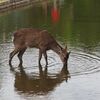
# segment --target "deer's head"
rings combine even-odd
[[[63,63],[63,64],[67,64],[70,52],[67,52],[67,46],[64,48],[60,48],[59,51],[60,49],[59,54],[60,58]]]

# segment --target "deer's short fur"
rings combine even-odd
[[[17,54],[18,54],[18,57],[20,61],[20,65],[21,64],[23,63],[22,58],[22,57],[24,53],[28,47],[32,48],[35,47],[39,49],[39,65],[42,57],[42,53],[43,54],[46,62],[46,65],[48,65],[47,56],[47,50],[52,50],[58,54],[60,58],[63,63],[63,64],[67,63],[68,57],[69,57],[69,53],[67,51],[67,47],[64,48],[59,45],[51,34],[49,34],[47,30],[35,29],[30,28],[27,28],[18,30],[13,34],[14,36],[13,42],[15,47],[13,51],[10,53],[9,60],[9,64],[11,65],[12,58]]]

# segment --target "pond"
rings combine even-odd
[[[86,100],[84,99],[91,100],[100,100],[100,85],[99,87],[100,81],[100,27],[99,29],[100,23],[100,0],[80,0],[82,1],[77,0],[73,1],[74,0],[53,0],[49,1],[43,0],[41,2],[26,7],[20,8],[2,13],[0,13],[0,100],[43,100]],[[19,29],[24,28],[31,28],[39,28],[48,30],[52,34],[58,42],[58,43],[64,47],[67,45],[68,49],[71,53],[68,62],[68,66],[63,66],[61,61],[58,55],[52,51],[48,51],[48,60],[49,64],[47,68],[43,57],[41,62],[42,64],[40,67],[38,64],[38,49],[35,48],[27,49],[23,57],[23,66],[18,67],[19,61],[16,55],[14,58],[12,64],[14,69],[11,70],[8,63],[9,59],[9,54],[14,48],[12,40],[13,32]]]

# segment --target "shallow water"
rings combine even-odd
[[[65,1],[61,0],[62,1],[56,5],[60,5],[56,7],[60,8],[60,16],[59,20],[54,21],[50,16],[50,12],[53,5],[53,2],[47,4],[48,8],[46,13],[46,8],[44,11],[44,7],[46,7],[46,2],[34,5],[34,6],[24,8],[8,12],[0,15],[0,28],[1,26],[0,35],[0,100],[8,100],[6,99],[13,100],[81,100],[99,100],[100,98],[100,85],[99,87],[100,81],[100,30],[99,26],[100,22],[100,17],[98,13],[100,11],[100,7],[98,6],[99,2],[99,0],[97,0],[94,5],[94,0],[90,0],[93,2],[82,0],[82,2],[77,1],[73,2],[68,0]],[[43,66],[38,66],[38,49],[34,48],[30,49],[28,48],[23,57],[23,62],[24,60],[23,66],[19,66],[19,61],[16,55],[12,61],[13,69],[10,69],[10,67],[8,63],[9,58],[9,54],[13,49],[14,47],[12,41],[12,32],[17,29],[21,28],[23,27],[37,27],[45,29],[48,29],[61,45],[63,46],[67,44],[68,46],[68,51],[72,51],[71,52],[68,62],[68,66],[63,66],[58,55],[52,51],[48,51],[48,59],[49,63],[48,67],[46,66],[43,57],[41,62]],[[93,8],[95,5],[95,11]],[[92,13],[95,12],[95,15]],[[81,9],[77,9],[80,8],[81,6]],[[43,6],[44,3],[45,6]]]
[[[28,49],[24,55],[23,59],[24,61],[24,65],[19,67],[18,64],[19,63],[17,57],[14,57],[13,61],[13,65],[14,69],[10,70],[10,66],[8,64],[8,55],[12,49],[13,46],[12,43],[3,43],[5,44],[1,44],[2,49],[1,50],[0,56],[2,56],[2,58],[0,58],[0,96],[1,96],[0,100],[5,100],[9,98],[11,100],[34,100],[32,99],[39,100],[41,99],[46,100],[57,100],[55,99],[62,100],[67,100],[65,99],[74,100],[80,99],[85,100],[83,99],[88,98],[88,100],[99,100],[100,96],[100,90],[99,86],[100,78],[100,58],[94,55],[87,54],[81,51],[76,51],[72,50],[72,52],[70,55],[69,61],[68,62],[68,66],[63,67],[61,62],[57,55],[54,52],[50,51],[48,52],[48,56],[49,66],[47,67],[45,66],[45,62],[43,58],[42,61],[42,66],[38,66],[37,59],[38,61],[38,50],[36,49]]]

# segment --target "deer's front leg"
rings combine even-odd
[[[48,65],[47,55],[46,51],[42,54],[44,54],[45,62],[46,60],[46,65]]]

